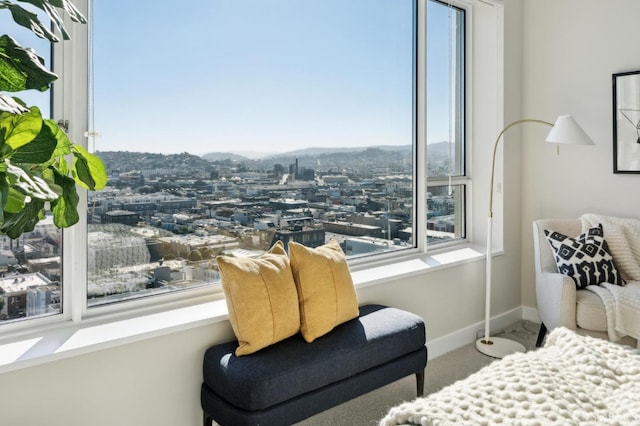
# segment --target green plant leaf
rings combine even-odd
[[[55,181],[56,180],[55,173],[61,174],[62,175],[67,176],[67,174],[63,173],[57,168],[53,166],[51,166],[42,171],[42,177],[47,183],[50,189],[54,192],[59,196],[63,196],[63,188],[56,184]]]
[[[71,148],[72,144],[67,135],[57,124],[54,120],[46,119],[44,123],[50,130],[52,134],[57,142],[56,147],[52,155],[55,157],[60,157],[71,153]]]
[[[59,30],[62,35],[64,40],[69,40],[70,37],[66,29],[62,18],[56,9],[56,8],[47,1],[35,0],[17,0],[27,3],[32,4],[36,6],[42,10],[46,12],[52,23]]]
[[[21,114],[13,114],[6,112],[0,113],[0,140],[15,150],[30,142],[41,132],[43,121],[38,107],[32,107],[29,112]]]
[[[11,161],[14,163],[22,163],[33,164],[46,163],[51,160],[58,144],[53,130],[58,129],[57,125],[50,120],[45,120],[40,133],[30,142],[17,149],[11,156]]]
[[[6,174],[9,180],[10,186],[19,190],[30,197],[47,201],[52,201],[58,198],[58,194],[51,189],[45,180],[40,177],[33,174],[29,171],[19,166],[13,165],[7,160],[4,161],[7,167]]]
[[[108,179],[106,169],[103,162],[98,156],[91,154],[78,144],[72,146],[72,151],[74,158],[72,169],[72,174],[77,183],[83,187],[90,190],[99,190],[106,186]]]
[[[18,213],[24,208],[27,203],[31,202],[31,197],[30,197],[15,189],[16,188],[9,187],[6,203],[3,210],[8,213]]]
[[[33,49],[23,47],[19,44],[11,37],[3,34],[0,38],[0,90],[11,92],[16,92],[31,89],[42,91],[48,90],[52,82],[57,79],[57,75],[47,69],[43,58],[37,55]]]
[[[77,207],[79,202],[79,197],[77,193],[75,182],[72,178],[54,172],[55,178],[55,184],[61,187],[63,192],[62,196],[51,203],[51,208],[54,218],[54,223],[57,227],[62,228],[71,226],[79,221],[79,216],[77,211]]]
[[[24,106],[15,99],[17,98],[13,98],[4,94],[0,93],[0,111],[5,111],[14,114],[21,114],[30,110]]]
[[[71,1],[67,0],[48,0],[54,6],[64,9],[67,14],[68,14],[72,21],[83,24],[87,23],[86,19],[74,5]],[[22,1],[29,1],[27,0],[19,0]]]
[[[54,7],[60,8],[64,10],[69,16],[72,21],[84,24],[87,22],[86,19],[72,3],[68,0],[17,0],[26,3],[32,4],[49,14],[49,9],[53,9],[59,18],[59,14],[55,11]],[[62,33],[64,28],[59,28]],[[53,17],[49,16],[53,19]]]
[[[17,238],[24,233],[32,231],[37,223],[44,217],[44,201],[36,199],[32,199],[30,203],[26,204],[24,209],[15,214],[5,212],[5,219],[0,231],[11,238]]]
[[[4,2],[0,4],[0,8],[8,8],[12,14],[13,19],[16,23],[30,30],[39,37],[47,39],[52,42],[58,42],[59,38],[54,33],[49,30],[48,26],[40,22],[37,15],[27,10],[16,4]]]
[[[69,168],[68,163],[64,157],[58,157],[57,171],[62,174],[66,176],[69,174]]]

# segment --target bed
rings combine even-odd
[[[510,355],[487,366],[472,375],[430,395],[392,407],[380,422],[380,426],[403,425],[544,425],[551,424],[574,425],[640,425],[640,350],[593,337],[579,335],[567,328],[556,328],[549,335],[544,347],[534,351]]]

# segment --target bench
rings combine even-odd
[[[214,421],[221,425],[289,425],[412,374],[416,375],[417,395],[422,397],[424,384],[424,371],[427,361],[424,322],[419,316],[399,309],[378,305],[360,306],[360,316],[338,326],[329,333],[308,344],[299,334],[277,343],[252,354],[238,357],[234,353],[237,341],[216,345],[207,349],[204,356],[203,371],[204,381],[201,388],[201,404],[204,414],[204,426],[211,426]]]

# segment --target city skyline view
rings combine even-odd
[[[195,0],[186,8],[170,8],[161,1],[153,8],[116,0],[94,0],[89,15],[89,95],[89,128],[99,136],[90,138],[87,146],[103,160],[109,176],[107,187],[87,195],[86,307],[95,307],[173,292],[221,284],[217,256],[258,257],[279,241],[317,247],[335,239],[350,260],[416,248],[416,220],[427,224],[423,239],[430,245],[465,238],[465,182],[445,182],[446,177],[464,175],[464,145],[462,123],[463,56],[449,55],[449,50],[462,51],[462,32],[448,33],[464,19],[463,14],[435,1],[428,1],[429,35],[427,121],[439,124],[427,127],[428,153],[424,164],[428,177],[437,179],[416,196],[415,78],[414,0],[277,0],[269,1]],[[0,240],[0,267],[5,279],[0,281],[0,322],[62,312],[62,233],[48,220],[16,241]],[[417,200],[427,205],[426,217],[415,218]],[[117,11],[126,5],[131,13],[121,17]],[[168,29],[159,38],[158,28]]]

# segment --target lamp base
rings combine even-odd
[[[507,355],[517,352],[525,352],[526,350],[523,345],[515,341],[504,338],[494,337],[487,338],[481,338],[476,341],[476,346],[477,350],[486,355],[496,358],[502,358]]]

